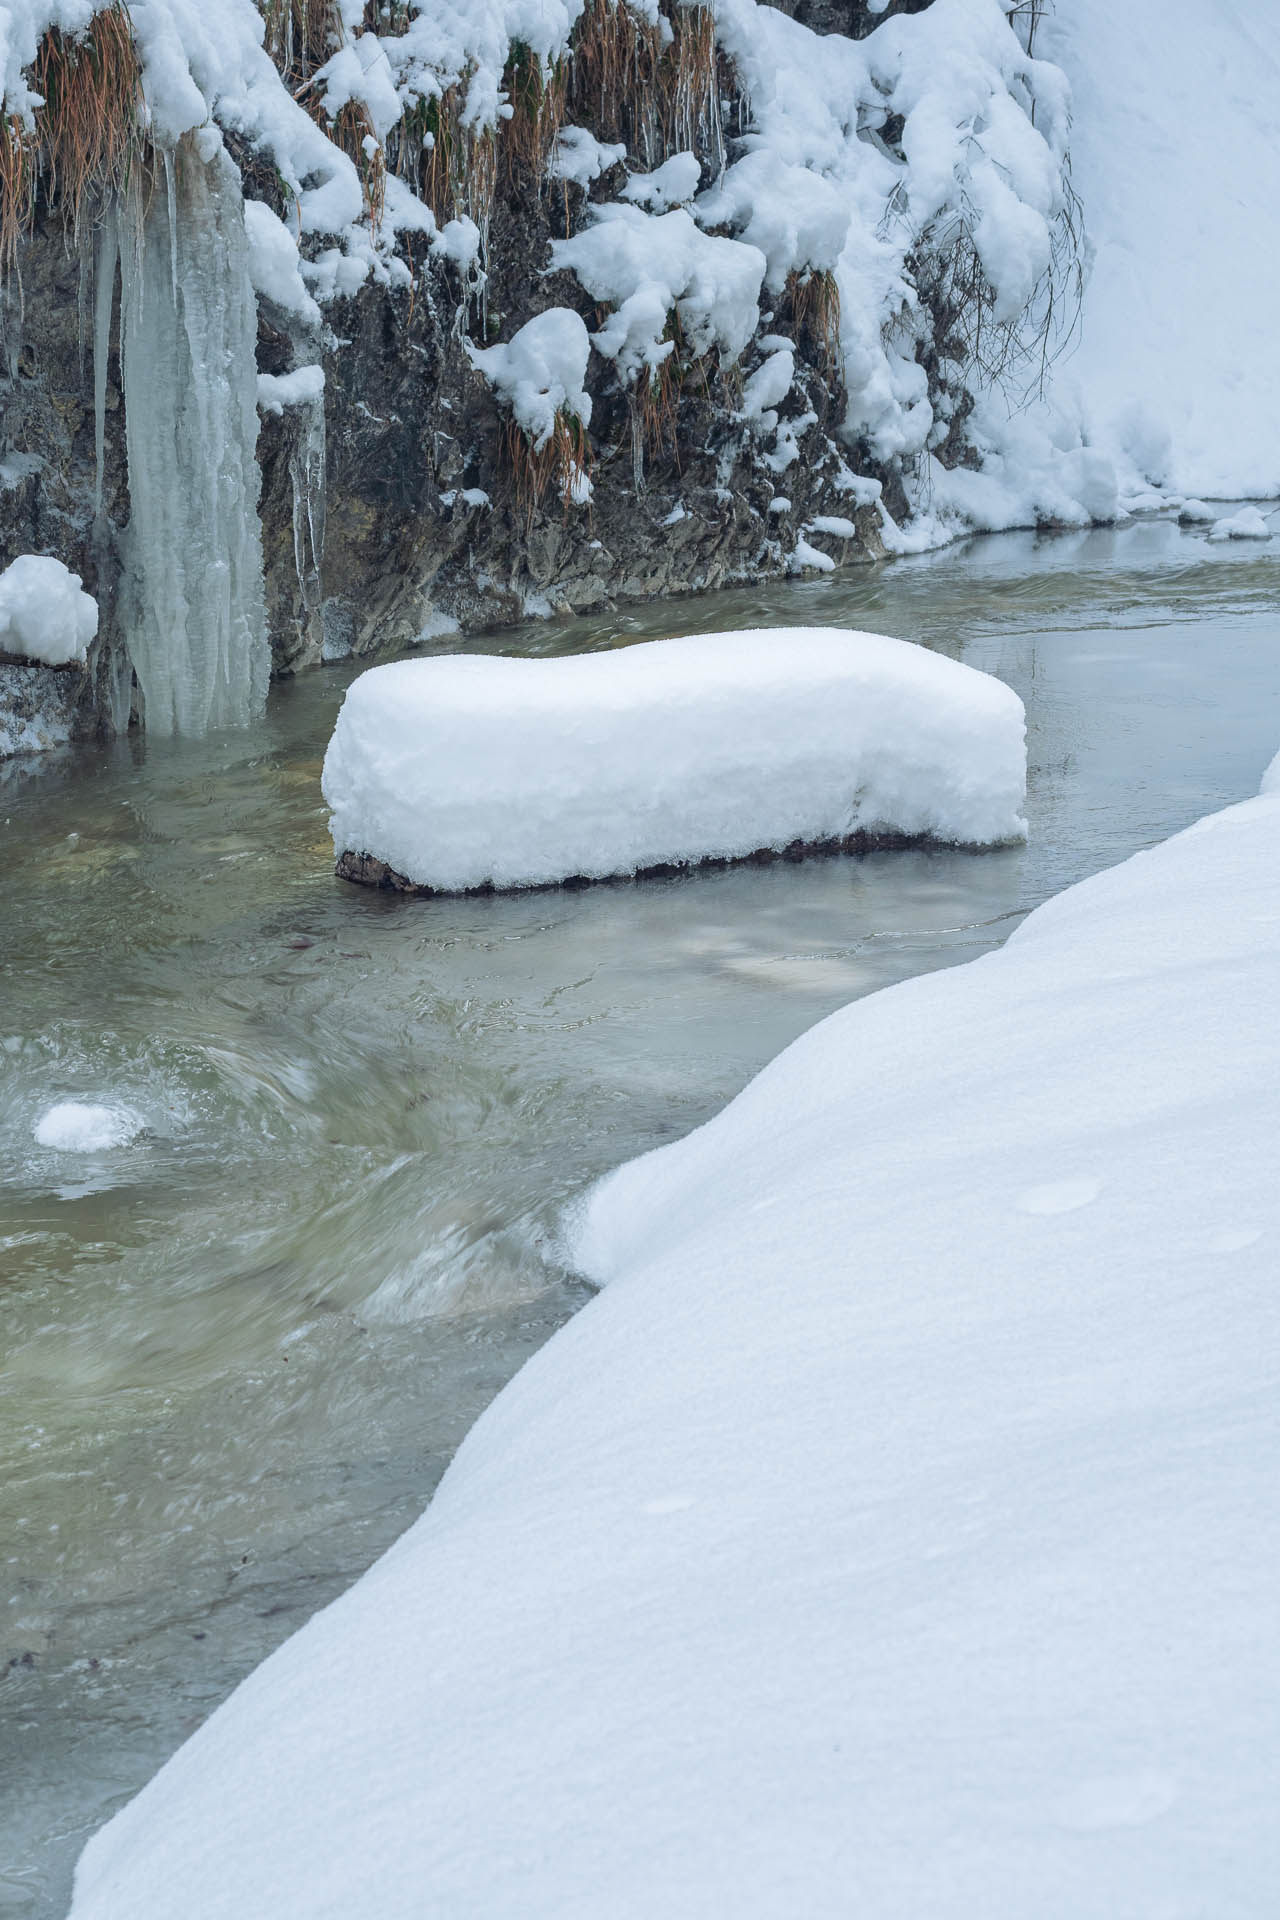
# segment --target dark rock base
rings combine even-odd
[[[704,871],[744,865],[768,865],[780,861],[798,863],[809,858],[848,854],[855,855],[932,844],[928,837],[889,832],[860,830],[844,836],[809,841],[797,839],[783,848],[761,848],[740,857],[708,856],[697,860],[654,864],[628,873],[600,877],[570,876],[559,882],[541,883],[535,886],[500,888],[491,883],[456,891],[417,884],[373,855],[348,849],[339,854],[334,870],[337,877],[363,886],[423,898],[470,897],[519,892],[583,889],[590,886],[632,884],[641,880],[673,878]]]

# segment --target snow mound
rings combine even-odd
[[[242,1920],[250,1914],[684,1916],[1113,1920],[1120,1914],[1258,1915],[1275,1880],[1280,1764],[1271,1640],[1280,1557],[1272,1520],[1280,1461],[1280,1369],[1275,1340],[1280,1102],[1278,795],[1233,808],[1041,907],[999,952],[861,999],[788,1048],[709,1126],[616,1172],[591,1195],[572,1237],[578,1263],[608,1286],[502,1390],[466,1440],[425,1515],[367,1575],[262,1665],[84,1851],[72,1920]]]
[[[90,1104],[71,1101],[55,1104],[41,1116],[33,1131],[35,1141],[40,1146],[58,1151],[88,1154],[97,1153],[128,1144],[143,1131],[145,1123],[135,1111],[123,1106]]]
[[[48,556],[21,555],[0,574],[0,650],[53,667],[83,661],[98,629],[98,603],[82,590],[81,578],[59,561]]]
[[[1234,515],[1221,518],[1215,521],[1207,536],[1210,541],[1243,540],[1270,540],[1273,532],[1258,509],[1250,505]]]
[[[862,831],[983,845],[1024,838],[1024,715],[1016,694],[991,677],[898,639],[831,629],[786,629],[672,639],[571,658],[533,660],[457,655],[374,668],[349,689],[325,759],[323,784],[336,851],[370,854],[417,885],[452,891],[487,885],[514,887],[636,872],[648,867],[840,839]]]

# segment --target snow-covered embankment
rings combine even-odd
[[[987,846],[1024,838],[1025,728],[1022,702],[998,680],[919,646],[873,633],[797,628],[706,634],[554,660],[455,655],[399,663],[367,671],[349,689],[325,761],[323,784],[340,871],[358,879],[389,870],[400,884],[444,891],[526,886],[633,873],[661,865],[887,837]]]
[[[1280,1872],[1274,1512],[1280,1441],[1275,1295],[1280,1217],[1273,1148],[1280,1129],[1280,772],[1266,792],[1057,897],[991,956],[860,1000],[787,1049],[709,1126],[605,1179],[571,1230],[576,1259],[608,1287],[505,1390],[465,1443],[427,1514],[368,1575],[257,1671],[83,1855],[73,1920],[221,1920],[271,1912],[403,1920],[428,1912],[494,1915],[837,1914],[1112,1920],[1119,1913],[1260,1914]]]

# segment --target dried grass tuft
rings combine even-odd
[[[580,497],[579,489],[592,472],[593,456],[585,426],[577,416],[562,408],[557,412],[552,433],[539,449],[513,418],[508,420],[504,436],[506,463],[511,477],[516,510],[529,528],[548,493],[554,488],[566,514]]]
[[[498,155],[504,177],[515,185],[529,180],[540,189],[550,153],[564,119],[568,62],[562,59],[547,66],[524,42],[513,42],[503,76],[503,87],[511,115],[501,125],[498,141]]]
[[[814,348],[829,382],[837,382],[842,376],[841,329],[841,303],[839,289],[832,273],[826,269],[792,273],[787,277],[786,290],[791,302],[793,334],[797,344],[808,343]]]
[[[584,121],[605,141],[623,141],[650,170],[679,150],[712,151],[718,167],[723,158],[715,29],[711,10],[702,6],[675,6],[662,24],[641,18],[622,0],[588,0],[573,37],[566,79],[566,111],[571,119]]]
[[[29,230],[34,211],[36,171],[33,137],[17,115],[3,116],[3,124],[0,128],[0,270],[7,274],[15,263],[20,238]]]

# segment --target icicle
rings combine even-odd
[[[88,319],[92,274],[92,255],[88,247],[78,241],[77,256],[78,277],[77,282],[77,340],[79,381],[83,387],[86,365],[86,350],[89,325]]]
[[[111,319],[119,250],[117,219],[113,214],[103,218],[100,229],[95,279],[94,335],[93,340],[95,467],[94,518],[101,514],[103,502],[105,443],[105,417]]]
[[[162,155],[166,187],[166,198],[169,228],[172,297],[176,308],[178,299],[177,219],[176,196],[173,153],[167,148],[163,148]]]
[[[326,450],[324,400],[323,392],[305,406],[305,419],[290,456],[289,467],[293,490],[293,534],[296,571],[304,607],[309,611],[321,603],[320,567],[323,554],[326,505]]]
[[[249,721],[264,705],[269,668],[257,499],[256,304],[250,283],[239,176],[217,137],[204,130],[183,141],[176,156],[173,223],[153,203],[141,217],[137,244],[121,247],[121,353],[131,509],[127,540],[124,626],[150,732],[192,734]]]

